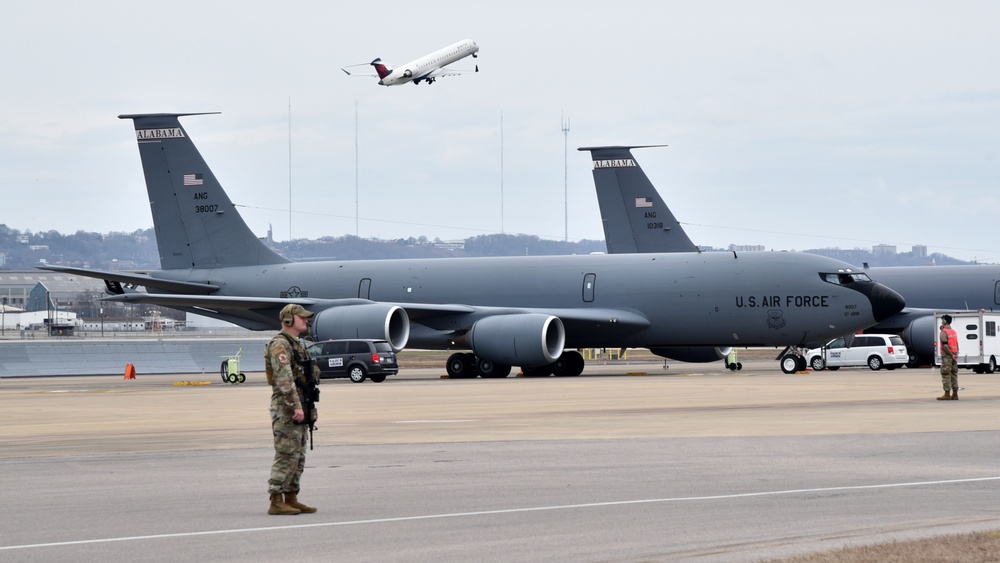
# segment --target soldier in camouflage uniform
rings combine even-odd
[[[304,513],[315,513],[317,509],[298,502],[297,495],[300,489],[300,480],[305,464],[305,451],[308,427],[303,406],[304,399],[301,388],[296,386],[296,379],[305,384],[307,378],[312,378],[317,385],[319,381],[319,368],[314,366],[309,374],[305,373],[301,361],[308,360],[308,353],[297,337],[308,331],[308,319],[314,315],[299,305],[287,305],[281,311],[279,317],[283,329],[267,345],[265,355],[265,370],[268,382],[272,387],[270,410],[274,440],[275,455],[269,479],[270,504],[268,514],[275,515],[286,515]],[[316,414],[313,409],[312,417],[315,422]]]
[[[939,343],[941,358],[941,372],[944,394],[937,400],[958,400],[958,368],[957,363],[958,351],[958,343],[956,331],[951,328],[952,317],[946,314],[942,316],[942,323],[939,335]]]

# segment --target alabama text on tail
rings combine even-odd
[[[162,270],[195,269],[284,263],[288,261],[264,245],[247,226],[209,167],[178,120],[180,116],[201,114],[183,113],[121,114],[119,118],[133,120],[151,208]]]
[[[687,235],[632,155],[631,149],[653,147],[662,145],[643,146],[620,146],[582,147],[577,150],[591,152],[593,163],[593,175],[604,228],[608,254],[648,252],[654,247],[656,252],[697,252],[698,248]]]

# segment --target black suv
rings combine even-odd
[[[377,383],[383,382],[390,375],[394,375],[399,371],[396,356],[388,342],[381,340],[357,339],[342,339],[316,342],[308,347],[308,352],[320,370],[322,378],[349,377],[353,383],[362,383],[368,378]]]

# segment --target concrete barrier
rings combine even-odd
[[[222,361],[242,349],[240,372],[259,372],[264,370],[263,351],[272,334],[258,338],[218,339],[142,339],[123,341],[118,340],[54,341],[0,341],[0,377],[87,375],[123,375],[127,364],[134,364],[138,378],[145,374],[186,373],[203,373],[218,377]]]

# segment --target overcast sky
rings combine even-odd
[[[1000,4],[993,2],[611,2],[346,2],[290,1],[52,2],[4,2],[0,10],[0,225],[30,231],[129,231],[152,226],[132,124],[116,117],[120,113],[221,111],[221,115],[182,118],[183,124],[252,229],[263,237],[271,224],[276,239],[330,236],[459,238],[502,231],[558,239],[603,239],[589,156],[574,149],[597,144],[669,144],[667,148],[636,150],[636,157],[696,243],[705,245],[756,244],[779,250],[895,244],[901,252],[916,244],[963,259],[1000,263],[1000,32]],[[401,64],[466,37],[479,43],[481,56],[452,65],[461,69],[479,65],[479,74],[440,78],[434,85],[382,87],[373,78],[347,77],[339,67],[375,59]],[[564,215],[564,116],[568,120],[568,226]],[[356,223],[355,184],[361,192]]]

